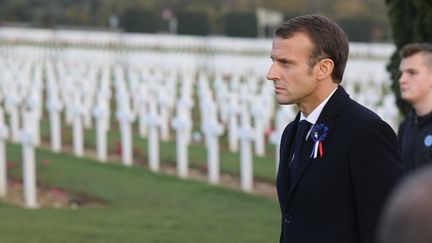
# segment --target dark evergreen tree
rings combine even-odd
[[[400,75],[399,68],[400,61],[399,50],[406,44],[414,42],[432,42],[432,1],[428,0],[386,0],[389,18],[392,29],[392,34],[394,42],[397,48],[393,54],[387,68],[390,73],[392,80],[393,80],[392,87],[397,97],[397,104],[401,112],[405,114],[410,110],[410,106],[401,99],[398,81]]]
[[[176,15],[178,22],[178,34],[185,35],[194,35],[205,36],[209,34],[210,33],[209,20],[207,14],[204,12],[178,12]]]
[[[147,9],[135,8],[131,8],[126,10],[123,14],[120,19],[120,24],[123,29],[127,32],[136,32],[153,33],[157,32],[158,23],[159,19],[155,11]]]
[[[236,37],[248,37],[250,38],[257,37],[257,19],[255,13],[251,12],[252,13],[229,13],[224,16],[224,31],[227,36]]]

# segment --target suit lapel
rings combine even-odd
[[[285,144],[281,159],[280,161],[284,161],[286,166],[285,173],[287,173],[289,168],[289,165],[291,161],[293,151],[292,150],[293,141],[296,133],[299,121],[300,116],[300,112],[299,112],[296,117],[292,125],[292,129],[287,133],[286,140],[281,144]]]
[[[331,140],[331,135],[333,130],[335,129],[335,125],[333,120],[343,112],[343,108],[348,100],[349,100],[349,96],[340,85],[324,107],[316,123],[317,124],[321,123],[328,127],[328,131],[326,141]],[[291,198],[299,182],[304,175],[308,167],[316,160],[310,156],[313,149],[314,144],[309,135],[304,145],[301,156],[302,156],[301,161],[298,172],[293,179],[293,184],[289,187],[289,191],[288,198]]]
[[[290,127],[282,137],[281,144],[281,151],[279,163],[278,176],[278,180],[280,180],[278,184],[279,188],[281,194],[279,196],[284,202],[286,206],[287,200],[287,196],[289,191],[290,185],[289,170],[290,158],[292,157],[292,153],[291,149],[294,138],[299,120],[300,116],[300,113],[298,113],[294,121],[289,125]]]

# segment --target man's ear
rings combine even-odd
[[[326,58],[319,61],[316,65],[316,70],[315,74],[317,79],[319,80],[323,80],[327,78],[332,74],[334,67],[334,62],[330,59]]]

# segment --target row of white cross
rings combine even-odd
[[[173,35],[169,34],[153,34],[129,33],[114,31],[96,31],[72,29],[54,29],[7,27],[0,27],[0,40],[12,42],[18,41],[39,44],[53,43],[61,45],[89,45],[101,47],[118,46],[129,48],[142,48],[176,50],[187,50],[194,51],[205,50],[211,52],[244,53],[260,53],[266,55],[271,48],[271,38],[263,39],[265,38],[235,38],[216,36],[207,36],[203,37],[197,36]],[[383,43],[376,43],[372,44],[368,43],[350,43],[350,56],[357,58],[375,58],[386,59],[393,53],[395,49],[394,45]]]
[[[272,127],[274,131],[268,140],[276,146],[275,156],[278,163],[280,137],[285,126],[297,114],[293,106],[283,106],[276,109],[274,100],[272,83],[264,80],[265,74],[244,73],[237,71],[238,63],[232,65],[232,72],[215,71],[205,66],[201,69],[189,63],[180,68],[168,68],[157,64],[166,57],[164,53],[151,53],[159,61],[150,65],[152,61],[146,60],[149,65],[141,66],[136,63],[139,58],[135,54],[120,56],[117,61],[109,60],[105,62],[94,61],[90,54],[82,55],[86,50],[81,50],[81,55],[69,53],[65,50],[53,51],[49,49],[39,51],[37,55],[26,58],[12,48],[5,51],[6,55],[0,61],[0,99],[3,105],[0,110],[0,196],[6,195],[6,171],[4,143],[8,138],[23,145],[23,173],[25,202],[28,207],[36,207],[36,176],[34,161],[34,147],[40,144],[40,124],[44,108],[48,111],[51,149],[55,152],[60,152],[62,147],[61,127],[63,121],[72,128],[73,153],[78,157],[84,156],[84,129],[95,127],[97,156],[100,161],[106,161],[108,156],[107,141],[107,133],[110,129],[110,117],[115,116],[119,124],[119,131],[121,135],[121,162],[126,166],[131,166],[134,160],[132,150],[132,126],[134,122],[138,123],[139,136],[148,138],[148,160],[150,171],[160,171],[159,142],[171,140],[171,130],[175,131],[177,171],[179,177],[187,179],[189,164],[188,148],[191,143],[194,125],[192,118],[192,108],[196,106],[200,113],[200,131],[204,136],[207,153],[208,182],[216,185],[220,180],[219,137],[226,133],[228,138],[228,147],[231,152],[240,152],[240,173],[241,189],[249,192],[253,190],[253,156],[265,156],[265,131]],[[367,81],[359,82],[353,81],[361,69],[348,65],[345,82],[355,99],[364,96],[370,98],[375,95],[370,105],[376,110],[396,110],[390,102],[394,96],[381,97],[377,92],[382,90],[383,82],[388,80],[381,70],[371,67],[373,75],[367,76]],[[3,108],[8,115],[9,121],[4,121]],[[115,110],[111,110],[111,100],[115,102]],[[69,57],[61,58],[66,52]],[[362,77],[368,73],[363,70]],[[191,61],[189,58],[180,61]]]

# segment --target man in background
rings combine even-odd
[[[399,80],[401,96],[403,99],[412,105],[413,109],[407,116],[400,126],[398,134],[401,149],[402,159],[405,171],[409,172],[422,165],[432,163],[432,45],[425,43],[409,44],[403,47],[400,52],[401,59],[400,69],[401,75]]]
[[[392,195],[386,205],[385,209],[378,233],[378,243],[432,243],[432,167],[428,166],[409,175]]]

